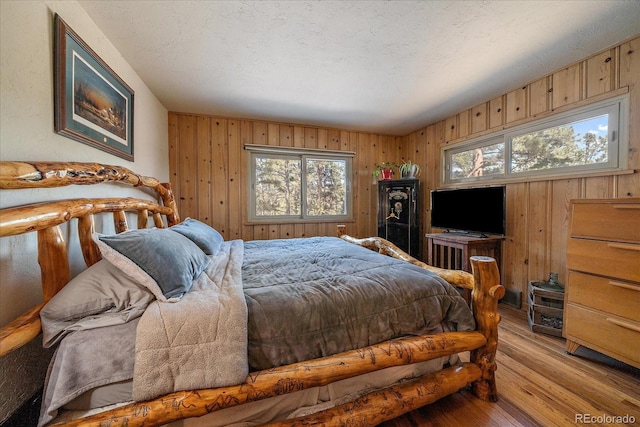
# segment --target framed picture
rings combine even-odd
[[[54,27],[55,34],[54,43],[54,110],[55,132],[131,161],[134,161],[133,140],[133,123],[134,91],[70,28],[56,13]]]

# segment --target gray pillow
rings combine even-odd
[[[40,313],[43,335],[43,345],[47,348],[57,343],[70,332],[120,324],[123,324],[142,315],[147,306],[155,299],[152,293],[144,286],[124,273],[108,261],[103,259],[79,274],[65,285],[43,308]]]
[[[153,228],[134,230],[114,235],[99,235],[96,240],[103,256],[109,261],[152,291],[158,300],[175,302],[180,299],[191,287],[193,280],[199,276],[210,262],[210,258],[194,243],[186,237],[168,229]]]
[[[181,223],[171,227],[170,230],[180,233],[192,241],[207,255],[216,255],[220,248],[224,240],[223,236],[218,231],[206,224],[200,221],[191,218],[187,218]]]

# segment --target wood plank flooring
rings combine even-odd
[[[495,403],[484,402],[474,397],[470,391],[464,390],[430,405],[383,424],[382,427],[406,427],[511,426],[542,426],[546,427],[580,425],[577,414],[588,414],[593,417],[630,415],[636,419],[632,425],[640,426],[640,370],[624,364],[582,347],[575,356],[566,353],[564,339],[531,332],[528,325],[525,312],[500,305],[500,310],[503,318],[499,328],[499,342],[497,358],[498,368],[496,372],[499,401]],[[602,423],[593,422],[589,425],[625,425],[621,423],[608,422]]]

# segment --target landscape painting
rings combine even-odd
[[[133,92],[64,22],[57,14],[55,20],[55,68],[55,106],[54,111],[56,132],[63,135],[123,158],[133,161]]]

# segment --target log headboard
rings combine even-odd
[[[134,212],[137,216],[137,228],[146,228],[151,217],[154,227],[164,227],[174,225],[180,221],[174,197],[169,184],[160,182],[154,178],[139,175],[124,167],[92,163],[64,162],[4,162],[0,163],[0,190],[61,187],[72,185],[86,185],[112,182],[144,188],[150,192],[155,200],[131,198],[86,198],[59,200],[5,208],[0,211],[0,237],[13,236],[37,231],[38,261],[40,266],[43,301],[0,329],[0,357],[27,343],[41,332],[39,313],[42,308],[70,279],[70,270],[67,243],[59,226],[77,218],[78,238],[85,263],[90,266],[100,260],[101,255],[91,236],[95,230],[94,214],[112,213],[115,231],[119,233],[128,230],[127,213]],[[6,192],[2,197],[7,197],[10,192]]]

